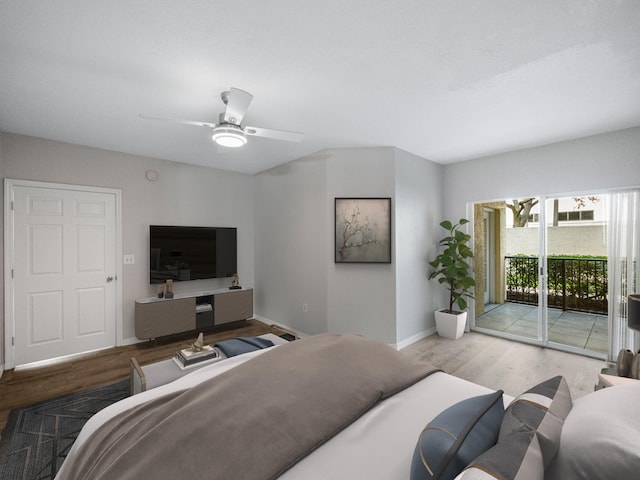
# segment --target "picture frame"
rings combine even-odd
[[[356,197],[335,197],[335,263],[391,263],[391,197],[364,198]]]

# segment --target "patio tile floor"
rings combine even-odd
[[[568,312],[551,308],[548,311],[548,335],[549,341],[582,349],[606,354],[608,350],[608,321],[606,315],[601,315],[577,312]],[[476,319],[476,326],[488,329],[531,338],[537,338],[538,329],[537,324],[538,306],[510,303],[500,305],[487,305],[485,313]]]

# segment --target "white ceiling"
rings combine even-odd
[[[0,131],[36,136],[78,144],[253,174],[326,148],[374,146],[394,146],[442,164],[640,125],[640,0],[279,0],[267,1],[167,0],[0,0]],[[219,94],[233,85],[255,95],[243,124],[304,132],[306,140],[297,144],[252,137],[243,149],[225,149],[214,145],[206,128],[141,120],[139,114],[216,122],[224,107]]]

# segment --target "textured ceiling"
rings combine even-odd
[[[156,0],[0,0],[0,130],[129,153],[253,174],[326,148],[373,146],[394,146],[439,163],[447,163],[640,125],[640,0],[406,0],[386,1],[366,0],[184,1]],[[232,86],[251,92],[255,96],[243,123],[255,126],[305,132],[305,140],[299,144],[249,137],[249,144],[240,150],[216,147],[205,128],[141,120],[139,114],[216,122],[224,107],[219,94]]]

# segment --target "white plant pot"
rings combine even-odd
[[[436,325],[439,336],[451,339],[459,339],[463,334],[465,329],[467,316],[467,312],[465,311],[458,314],[453,314],[442,311],[436,311],[435,314]]]

